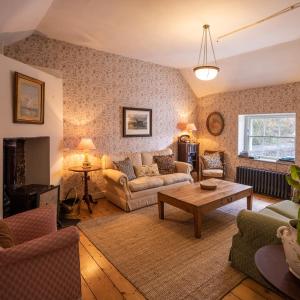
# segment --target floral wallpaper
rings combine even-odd
[[[64,186],[66,191],[70,186],[82,183],[80,177],[67,171],[69,165],[76,163],[81,159],[78,153],[72,151],[77,145],[81,137],[91,137],[97,149],[94,153],[93,161],[98,162],[102,155],[112,153],[161,149],[170,146],[176,151],[175,141],[178,133],[177,124],[181,122],[195,121],[197,108],[197,99],[179,71],[175,69],[120,56],[47,38],[38,34],[34,34],[28,38],[5,48],[5,55],[28,64],[61,71],[63,81],[64,103],[64,131],[65,165]],[[141,138],[122,138],[122,106],[149,108],[153,109],[153,136]],[[101,171],[93,174],[92,186],[95,191],[101,189],[102,183]]]
[[[225,158],[227,166],[227,178],[231,179],[235,179],[235,170],[237,166],[248,166],[274,170],[283,171],[287,171],[289,167],[288,165],[257,161],[238,157],[238,114],[274,113],[293,112],[297,113],[296,129],[298,133],[300,129],[300,83],[290,83],[281,85],[243,90],[211,95],[199,99],[198,102],[199,109],[198,122],[199,131],[198,136],[202,151],[207,150],[224,150],[226,154]],[[218,111],[224,116],[225,127],[223,133],[217,137],[210,135],[206,128],[206,121],[208,114],[214,111]],[[296,143],[296,159],[299,163],[300,157],[300,142],[297,138]]]

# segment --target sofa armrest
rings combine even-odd
[[[179,161],[175,161],[175,165],[177,173],[183,173],[190,174],[193,169],[193,166],[191,164],[184,162]]]
[[[0,251],[0,299],[21,299],[25,300],[40,299],[79,299],[81,295],[81,285],[79,253],[79,235],[78,230],[74,227],[69,227],[22,244]]]
[[[128,178],[126,174],[118,170],[110,169],[106,169],[104,170],[103,171],[103,177],[108,180],[111,181],[116,184],[123,186],[127,186],[128,182]]]
[[[237,217],[237,224],[239,231],[238,235],[246,242],[250,242],[252,247],[254,247],[258,249],[263,246],[274,243],[280,243],[280,239],[277,238],[276,233],[278,228],[283,225],[288,225],[284,221],[278,220],[272,217],[255,212],[247,210],[242,210]]]
[[[26,241],[32,240],[51,233],[57,231],[57,214],[56,210],[50,207],[43,208],[39,208],[23,212],[4,219],[4,221],[10,229],[14,238],[16,244],[20,244]]]

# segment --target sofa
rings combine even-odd
[[[118,161],[123,160],[128,157],[134,166],[149,165],[154,163],[153,156],[168,155],[172,154],[172,150],[170,148],[159,151],[115,154],[103,157],[103,175],[105,182],[105,186],[104,193],[106,198],[119,207],[128,212],[157,203],[157,193],[160,191],[171,188],[179,187],[184,185],[193,183],[193,179],[190,174],[192,170],[192,165],[184,162],[175,161],[176,172],[172,174],[161,175],[157,176],[139,177],[130,181],[126,175],[115,168],[113,161]]]
[[[295,203],[290,200],[286,200],[270,205],[258,212],[243,210],[237,215],[237,221],[238,233],[233,236],[232,245],[230,253],[230,257],[231,265],[267,287],[271,286],[265,281],[256,268],[254,259],[256,251],[260,248],[266,245],[277,244],[281,244],[281,240],[276,237],[277,230],[280,226],[288,224],[289,220],[297,218],[298,209],[300,208],[300,204]]]
[[[15,246],[8,248],[0,249],[0,299],[13,300],[19,299],[26,300],[68,300],[81,299],[81,280],[79,254],[79,233],[76,227],[70,227],[57,231],[56,210],[48,207],[44,208],[38,208],[14,215],[3,220],[7,225],[13,238]]]

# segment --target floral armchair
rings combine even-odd
[[[26,300],[34,300],[38,299],[49,300],[56,300],[81,299],[81,284],[79,254],[79,235],[78,230],[74,227],[70,227],[56,232],[56,212],[51,208],[38,208],[6,218],[4,221],[8,226],[13,236],[16,246],[0,250],[0,299],[11,300],[19,299]]]
[[[203,180],[211,178],[217,178],[224,179],[226,174],[225,173],[225,161],[224,157],[225,157],[224,151],[217,151],[205,150],[203,156],[200,156],[200,179]]]

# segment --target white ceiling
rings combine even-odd
[[[236,34],[216,43],[216,37],[267,16],[296,2],[291,0],[216,0],[212,1],[196,0],[47,0],[1,0],[0,21],[0,37],[6,42],[10,42],[29,34],[35,29],[52,38],[130,57],[182,69],[193,67],[196,63],[202,34],[202,25],[206,23],[210,24],[217,58],[222,68],[218,80],[207,83],[193,80],[189,71],[183,70],[183,73],[195,91],[199,95],[220,91],[235,88],[236,81],[230,78],[235,71],[230,61],[245,65],[240,69],[245,69],[247,64],[247,76],[240,77],[239,81],[248,80],[239,87],[264,83],[264,78],[257,79],[257,69],[266,58],[273,59],[267,55],[260,55],[258,50],[295,40],[300,39],[300,8],[252,28]],[[280,55],[272,60],[275,66]],[[250,55],[246,60],[245,53]],[[251,63],[248,59],[256,59]],[[255,51],[255,56],[249,54]]]

